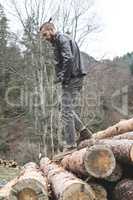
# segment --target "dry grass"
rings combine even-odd
[[[18,169],[13,168],[9,168],[1,166],[0,167],[0,187],[6,183],[7,182],[14,178],[19,174],[20,170]]]

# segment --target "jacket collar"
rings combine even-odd
[[[57,42],[59,37],[61,34],[60,32],[56,32],[55,36],[52,41],[52,45],[54,46]]]

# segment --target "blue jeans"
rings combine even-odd
[[[79,98],[83,83],[83,78],[72,78],[68,84],[66,85],[62,85],[62,121],[64,133],[66,143],[69,145],[73,145],[75,144],[76,136],[76,130],[78,131],[82,130],[84,126],[82,122],[79,117],[80,113],[81,105],[80,105],[81,103]]]

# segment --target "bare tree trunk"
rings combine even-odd
[[[90,148],[85,148],[75,152],[70,155],[65,156],[61,163],[64,168],[73,172],[80,176],[80,175],[87,176],[91,175],[92,176],[99,178],[103,178],[108,176],[111,175],[115,168],[115,159],[113,154],[111,150],[110,149],[105,147],[106,146],[96,145],[98,146],[93,146]]]
[[[84,200],[82,199],[90,200],[94,200],[95,198],[95,194],[91,187],[88,184],[77,178],[72,174],[70,172],[66,171],[61,167],[60,167],[52,162],[47,158],[42,158],[40,162],[41,169],[42,169],[45,175],[47,175],[49,183],[51,184],[51,187],[54,194],[55,199],[62,200],[79,200],[77,199]]]

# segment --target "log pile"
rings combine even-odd
[[[47,158],[43,158],[40,162],[40,166],[44,173],[46,175],[51,186],[52,192],[53,190],[53,196],[55,199],[64,200],[78,200],[78,199],[82,200],[86,199],[87,200],[94,200],[96,199],[95,194],[90,185],[80,179],[79,179],[71,173],[67,171],[61,167],[56,164],[52,162]]]
[[[49,160],[49,158],[42,158],[40,162],[40,168],[34,163],[29,163],[24,166],[19,176],[17,177],[0,190],[0,200],[49,200],[97,200],[133,200],[133,132],[126,132],[129,131],[133,131],[133,119],[129,120],[122,120],[117,124],[103,131],[94,134],[93,138],[89,140],[83,141],[80,145],[79,149],[70,154],[66,155],[59,160]]]
[[[18,167],[18,163],[16,161],[12,160],[10,160],[0,159],[0,166],[9,167],[14,168]]]
[[[89,177],[90,175],[96,178],[104,178],[110,176],[113,172],[115,168],[116,163],[114,155],[110,149],[102,145],[98,145],[96,146],[92,146],[89,148],[84,148],[80,150],[75,152],[70,155],[65,156],[61,162],[62,166],[66,169],[75,173],[78,175]]]

